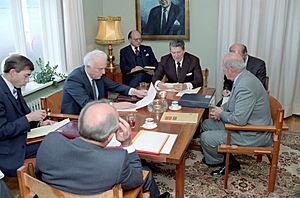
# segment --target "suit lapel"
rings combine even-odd
[[[136,55],[132,48],[131,49],[131,45],[129,45],[128,48],[127,53],[128,51],[128,57],[130,57],[129,60],[131,61],[131,65],[135,66],[136,64],[136,60],[135,62],[136,58]],[[140,49],[141,51],[141,48]]]
[[[94,98],[93,89],[89,79],[86,73],[84,67],[86,66],[82,66],[81,71],[80,69],[82,76],[82,78],[84,82],[83,82],[87,88],[88,93],[91,98]]]
[[[184,53],[184,60],[183,58],[182,68],[181,72],[179,76],[178,82],[182,83],[185,82],[186,75],[190,65],[190,60]]]

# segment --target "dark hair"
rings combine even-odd
[[[131,37],[132,32],[136,30],[131,30],[128,34],[128,39],[132,38]]]
[[[100,122],[96,124],[91,125],[90,123],[87,123],[86,118],[85,120],[87,110],[93,106],[99,104],[108,104],[109,101],[105,99],[101,99],[103,100],[94,101],[89,103],[84,107],[80,113],[78,125],[79,132],[80,136],[81,136],[87,139],[96,141],[100,142],[104,142],[108,137],[111,133],[116,132],[119,127],[119,119],[116,115],[111,113],[111,114],[106,115],[106,119],[102,122]]]
[[[11,69],[15,69],[17,73],[18,73],[26,69],[28,69],[32,71],[34,70],[34,66],[32,62],[27,58],[24,56],[15,54],[10,56],[5,60],[3,71],[5,73],[9,73],[9,72]]]
[[[242,47],[243,45],[243,54],[246,54],[247,52],[247,48],[243,43]]]
[[[169,44],[169,48],[171,49],[171,47],[181,47],[184,51],[185,47],[185,44],[183,40],[173,40],[175,41],[171,41]]]

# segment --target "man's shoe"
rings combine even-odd
[[[219,169],[210,173],[212,174],[210,175],[215,176],[220,176],[225,175],[225,165],[223,166]],[[229,172],[237,171],[241,169],[240,164],[236,161],[237,162],[230,165],[229,166]]]
[[[202,159],[202,163],[203,163],[209,167],[218,167],[224,165],[224,163],[223,162],[216,164],[207,164],[204,156]]]
[[[170,193],[169,192],[165,192],[158,197],[160,198],[170,198]]]

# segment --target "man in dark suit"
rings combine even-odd
[[[38,148],[39,144],[26,145],[27,132],[29,132],[31,128],[35,127],[39,124],[44,125],[52,124],[54,122],[49,120],[43,121],[46,116],[46,112],[42,110],[31,112],[24,99],[21,92],[21,87],[26,85],[32,72],[35,69],[33,63],[27,58],[21,55],[10,55],[5,61],[3,70],[3,74],[0,78],[0,160],[0,170],[7,176],[16,176],[16,170],[23,165],[25,157],[26,158],[34,157]]]
[[[247,54],[247,48],[244,44],[240,43],[236,43],[232,45],[231,45],[229,49],[229,52],[236,53],[240,54],[243,58],[246,64],[246,69],[256,76],[261,82],[266,89],[266,66],[264,61],[258,58],[251,56]],[[223,95],[225,97],[230,95],[232,89],[233,81],[227,79],[226,75],[224,75]]]
[[[147,23],[142,33],[145,35],[149,34],[152,35],[184,35],[185,33],[184,7],[180,7],[176,5],[171,2],[173,0],[159,0],[160,4],[160,5],[153,8],[151,10],[149,14]]]
[[[176,41],[171,41],[169,45],[170,49],[170,54],[163,56],[159,65],[152,79],[152,81],[157,88],[164,89],[173,88],[179,91],[186,89],[191,89],[196,88],[203,85],[203,79],[201,67],[199,58],[193,55],[185,52],[184,40],[174,40]],[[166,74],[168,84],[161,81]]]
[[[134,30],[129,32],[128,37],[129,42],[130,40],[130,45],[125,47],[120,50],[120,67],[123,74],[123,79],[124,84],[128,85],[131,87],[138,87],[140,82],[151,82],[155,67],[153,70],[145,71],[144,68],[146,66],[152,66],[157,67],[158,65],[157,61],[153,52],[150,46],[141,45],[142,40],[140,32]]]
[[[79,117],[79,131],[80,137],[70,140],[58,133],[51,133],[46,136],[39,149],[37,154],[36,165],[36,174],[44,181],[54,187],[72,193],[84,195],[88,195],[100,193],[109,190],[116,184],[120,183],[124,191],[132,189],[138,186],[143,182],[142,171],[142,165],[135,149],[132,145],[131,132],[130,125],[123,119],[119,115],[113,106],[109,105],[106,100],[89,102],[82,110]],[[151,173],[150,176],[144,185],[143,190],[144,193],[150,192],[151,197],[155,198],[159,197],[159,191]],[[121,142],[122,148],[105,148],[115,134],[117,140]]]
[[[107,55],[103,52],[98,50],[94,50],[86,54],[84,58],[84,66],[77,68],[70,73],[64,83],[62,97],[62,113],[78,115],[83,107],[89,102],[100,99],[104,98],[105,94],[105,91],[110,91],[119,93],[123,95],[133,95],[139,97],[143,97],[147,95],[147,90],[138,90],[122,84],[117,83],[104,76],[107,63]]]
[[[0,197],[3,198],[13,198],[12,194],[11,193],[3,180],[2,180],[4,176],[2,172],[1,171],[0,169]]]

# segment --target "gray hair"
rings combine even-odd
[[[245,63],[243,59],[239,54],[234,53],[231,53],[227,54],[224,58],[223,64],[225,68],[230,68],[230,67],[234,69],[235,70],[241,70],[245,68],[246,67]]]
[[[87,53],[84,57],[84,65],[87,66],[85,65],[90,65],[92,68],[94,65],[94,59],[97,57],[102,58],[106,60],[107,58],[107,54],[105,52],[98,50],[94,50],[92,51]]]
[[[79,132],[80,136],[81,136],[87,139],[96,141],[101,142],[103,142],[107,139],[110,134],[116,132],[119,127],[119,119],[117,115],[110,113],[107,115],[105,120],[94,125],[89,124],[85,119],[87,110],[93,106],[99,104],[108,104],[109,100],[103,99],[102,100],[90,102],[84,107],[80,113],[78,125]]]
[[[169,44],[169,48],[171,49],[171,47],[181,47],[184,51],[185,47],[185,44],[183,40],[173,40],[175,41],[171,41]]]

